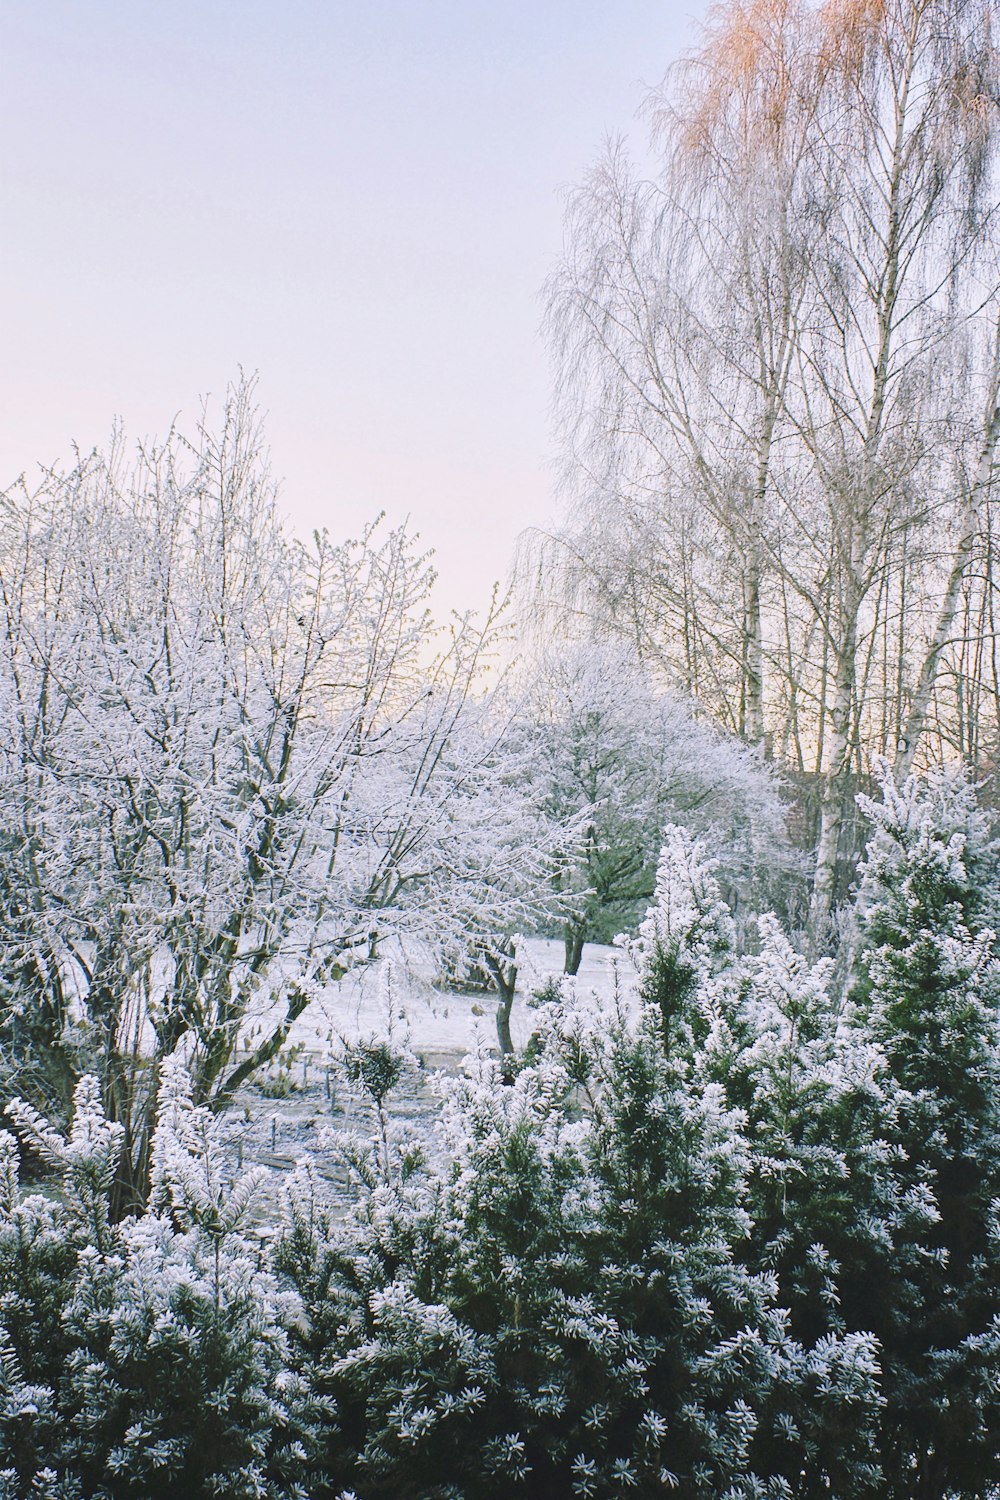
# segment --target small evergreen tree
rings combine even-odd
[[[23,1140],[62,1173],[59,1199],[21,1198],[15,1186],[11,1138],[3,1144],[7,1189],[0,1211],[0,1259],[15,1272],[2,1305],[4,1399],[17,1418],[4,1424],[2,1455],[11,1494],[104,1497],[125,1500],[217,1495],[237,1500],[299,1493],[294,1484],[267,1484],[268,1465],[279,1476],[286,1467],[280,1452],[286,1407],[278,1392],[285,1350],[273,1283],[240,1233],[258,1180],[253,1172],[233,1186],[225,1182],[208,1112],[192,1105],[187,1075],[170,1063],[164,1069],[154,1153],[154,1204],[140,1217],[112,1224],[109,1207],[122,1131],[105,1117],[95,1079],[80,1080],[70,1132],[65,1139],[28,1105],[10,1108]],[[52,1338],[50,1350],[39,1344],[39,1328]]]
[[[988,924],[997,891],[997,853],[973,790],[961,773],[942,771],[898,785],[886,776],[880,800],[863,800],[875,827],[864,864],[859,896],[860,976],[857,997],[869,1034],[881,1050],[900,1093],[887,1135],[898,1148],[897,1168],[904,1191],[914,1197],[932,1196],[934,1211],[916,1241],[898,1246],[892,1281],[871,1312],[883,1351],[886,1409],[883,1425],[884,1495],[926,1500],[988,1496],[1000,1482],[1000,1033],[997,1008],[1000,986],[995,933]]]
[[[876,1476],[874,1426],[879,1404],[877,1350],[864,1322],[841,1315],[841,1283],[854,1273],[870,1217],[890,1210],[879,1198],[893,1199],[886,1147],[865,1134],[884,1095],[871,1081],[872,1059],[854,1048],[826,991],[828,964],[811,969],[792,949],[774,917],[761,918],[759,953],[736,958],[731,919],[703,847],[681,830],[667,828],[654,903],[629,949],[636,966],[640,997],[661,1016],[664,1050],[703,1088],[720,1087],[739,1124],[747,1183],[747,1234],[732,1244],[748,1270],[776,1278],[777,1302],[789,1316],[788,1337],[753,1443],[753,1462],[759,1473],[787,1481],[796,1497],[870,1495]],[[858,1112],[870,1090],[873,1108]],[[840,1248],[850,1251],[841,1265]]]
[[[56,1227],[51,1206],[38,1197],[23,1201],[19,1192],[17,1144],[9,1133],[0,1131],[0,1466],[0,1496],[16,1498],[18,1481],[41,1471],[57,1444],[57,1426],[52,1385],[64,1345],[60,1317],[65,1282],[72,1264],[72,1252]]]
[[[681,827],[668,824],[664,830],[653,900],[633,939],[619,938],[617,942],[626,948],[636,970],[640,1000],[660,1011],[662,1046],[670,1059],[691,1058],[707,1038],[715,995],[714,980],[733,966],[735,954],[735,927],[714,875],[718,861],[709,857],[703,843]]]
[[[776,1275],[779,1304],[788,1309],[790,1332],[802,1351],[802,1386],[793,1392],[791,1425],[784,1419],[762,1426],[755,1457],[765,1472],[785,1475],[797,1497],[874,1497],[882,1494],[878,1454],[878,1423],[882,1405],[879,1345],[871,1329],[900,1265],[935,1214],[929,1195],[910,1192],[898,1176],[902,1152],[891,1138],[899,1091],[851,1010],[837,1005],[829,992],[830,961],[812,965],[794,951],[774,917],[759,919],[759,952],[744,958],[731,978],[698,1068],[724,1083],[730,1101],[742,1111],[750,1158],[748,1206],[753,1224],[745,1252],[750,1266]],[[824,1400],[818,1400],[809,1367],[816,1361],[823,1371]]]

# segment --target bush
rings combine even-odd
[[[46,1194],[21,1192],[18,1142],[0,1132],[0,1500],[154,1500],[178,1495],[245,1500],[482,1500],[503,1494],[589,1500],[676,1494],[696,1500],[986,1500],[1000,1484],[1000,1276],[997,964],[990,925],[995,852],[967,785],[952,777],[885,785],[860,891],[858,979],[849,1003],[831,994],[832,965],[798,956],[773,917],[760,918],[756,954],[736,955],[730,920],[702,847],[674,829],[665,838],[654,904],[628,950],[636,968],[634,991],[598,1004],[564,983],[540,1008],[531,1054],[511,1070],[482,1052],[459,1078],[438,1080],[442,1108],[432,1138],[421,1143],[392,1121],[392,1094],[413,1062],[391,1036],[344,1044],[339,1065],[370,1108],[369,1133],[331,1132],[325,1144],[355,1187],[350,1212],[336,1217],[308,1160],[291,1176],[270,1261],[248,1235],[260,1174],[230,1182],[211,1121],[176,1063],[163,1065],[147,1208],[121,1223],[111,1213],[123,1128],[106,1116],[95,1080],[82,1080],[67,1134],[22,1103],[10,1109],[23,1145],[58,1176]]]

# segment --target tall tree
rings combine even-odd
[[[973,577],[995,464],[997,54],[988,5],[980,0],[895,0],[887,5],[808,5],[759,0],[721,9],[672,85],[649,99],[660,171],[653,182],[638,178],[618,144],[570,202],[565,262],[550,282],[549,308],[573,518],[551,554],[577,607],[620,636],[730,728],[772,750],[820,784],[811,921],[817,947],[827,940],[833,904],[844,884],[838,861],[857,775],[867,752],[905,756],[932,729],[947,740],[950,722],[937,684],[960,650],[958,601]],[[993,637],[973,665],[982,682],[993,672]]]
[[[86,1065],[99,1072],[109,1116],[123,1126],[122,1203],[144,1194],[158,1065],[181,1047],[191,1067],[198,1100],[222,1108],[242,1081],[277,1054],[315,989],[373,951],[376,934],[418,932],[444,943],[464,930],[472,886],[482,925],[504,930],[515,888],[520,920],[534,886],[546,900],[550,887],[542,845],[513,835],[524,821],[480,700],[480,671],[497,638],[497,607],[479,624],[464,618],[441,637],[427,616],[430,564],[403,532],[371,528],[358,540],[337,545],[322,533],[307,547],[286,536],[280,523],[249,387],[232,391],[218,431],[202,426],[193,445],[176,433],[130,463],[119,446],[7,493],[0,518],[0,689],[6,709],[0,734],[0,897],[7,934],[3,971],[5,1053],[20,1077],[7,1087],[21,1092],[32,1080],[65,1096]],[[483,883],[483,867],[495,851],[504,851],[513,872],[508,885]]]

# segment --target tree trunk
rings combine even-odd
[[[913,1500],[946,1500],[950,1488],[944,1473],[945,1465],[937,1455],[925,1452],[920,1458],[914,1479]]]
[[[510,1028],[510,1019],[517,981],[516,951],[513,941],[508,940],[498,953],[486,951],[483,955],[483,964],[494,982],[499,998],[496,1016],[498,1043],[502,1059],[512,1058],[515,1053]]]
[[[152,1137],[156,1120],[159,1058],[144,1068],[136,1062],[114,1054],[108,1057],[108,1078],[104,1101],[108,1119],[121,1125],[124,1131],[121,1148],[109,1199],[109,1212],[113,1223],[131,1215],[141,1213],[149,1198]]]
[[[840,839],[847,796],[851,754],[851,728],[856,666],[857,610],[852,607],[839,653],[834,698],[830,711],[830,749],[829,766],[823,786],[820,828],[808,922],[810,952],[815,957],[824,951],[830,936]]]
[[[745,704],[743,732],[750,744],[764,744],[765,738],[763,664],[763,631],[761,607],[761,567],[758,555],[752,559],[746,582],[747,591],[745,657],[744,667],[745,681]]]
[[[763,561],[764,551],[762,531],[770,480],[770,460],[779,407],[777,390],[772,386],[767,393],[759,444],[752,510],[746,547],[747,553],[744,681],[745,703],[743,734],[751,744],[765,744],[766,732],[764,696],[764,650],[762,608]]]
[[[510,1020],[513,998],[513,988],[508,994],[501,991],[501,996],[497,1006],[496,1021],[499,1047],[502,1057],[513,1057],[514,1049],[510,1027]]]
[[[981,504],[990,485],[1000,427],[1000,406],[996,402],[1000,369],[995,358],[992,399],[974,479],[966,495],[960,533],[935,628],[921,667],[909,712],[902,731],[894,769],[898,778],[907,775],[912,768],[936,681],[940,657],[948,644],[957,614],[962,585],[969,567],[978,533]]]
[[[564,973],[571,976],[576,976],[579,970],[585,942],[585,929],[574,926],[567,926],[564,931]]]

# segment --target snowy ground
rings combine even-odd
[[[496,997],[491,994],[442,990],[433,984],[433,968],[428,962],[408,961],[399,953],[375,966],[362,968],[322,991],[297,1021],[289,1041],[317,1062],[329,1055],[332,1041],[384,1030],[391,1013],[405,1012],[412,1048],[430,1066],[453,1066],[475,1045],[478,1032],[484,1032],[490,1045],[496,1042]],[[520,943],[517,988],[510,1023],[515,1046],[523,1048],[534,1026],[533,1011],[525,1001],[552,976],[562,974],[563,950],[561,942],[531,937]],[[587,945],[576,983],[601,995],[611,990],[613,964],[620,964],[623,973],[630,967],[627,957],[612,947]]]
[[[328,1065],[339,1040],[384,1032],[391,1019],[394,1028],[404,1024],[410,1045],[420,1064],[406,1075],[391,1099],[394,1115],[421,1130],[429,1130],[436,1104],[430,1082],[435,1070],[455,1071],[480,1036],[489,1047],[496,1047],[495,994],[444,991],[433,986],[431,966],[406,961],[399,956],[358,971],[319,993],[295,1024],[284,1059],[242,1090],[219,1123],[233,1168],[262,1162],[275,1176],[274,1189],[303,1153],[315,1154],[318,1169],[336,1193],[344,1184],[320,1145],[321,1132],[332,1126],[366,1127],[367,1115],[359,1100],[337,1082]],[[561,942],[527,938],[522,945],[511,1027],[516,1048],[524,1047],[535,1024],[535,1012],[525,1001],[550,977],[562,974],[563,952]],[[577,980],[580,989],[611,998],[616,964],[626,984],[630,969],[628,958],[614,948],[588,944]],[[270,1017],[262,1012],[256,1022],[266,1027]]]

